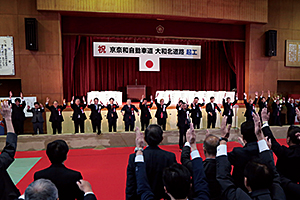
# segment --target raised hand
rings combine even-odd
[[[136,127],[135,131],[136,135],[136,147],[143,148],[145,145],[144,135],[143,132],[140,131],[139,127]]]
[[[155,97],[158,97],[159,93],[156,93]]]
[[[205,100],[206,99],[202,98],[203,102],[205,102]]]
[[[269,121],[270,115],[271,114],[267,112],[267,108],[263,108],[261,114],[262,122]]]
[[[300,121],[300,112],[297,106],[296,111],[296,113],[298,121]]]
[[[226,96],[226,92],[224,95],[224,99]]]
[[[40,107],[43,108],[43,104],[41,103],[40,102]]]
[[[228,116],[227,118],[226,114],[223,118],[221,125],[221,130],[220,128],[221,133],[221,137],[226,138],[228,139],[230,135],[231,124],[228,125],[228,128],[226,125]]]
[[[270,96],[270,91],[268,89],[268,96]]]
[[[153,100],[153,96],[151,95],[150,94],[150,99]]]
[[[261,140],[264,139],[264,136],[261,129],[261,123],[259,115],[257,113],[253,113],[252,115],[253,117],[255,128],[255,132],[257,139],[257,140]]]
[[[74,97],[73,95],[71,101],[74,101]]]
[[[191,145],[191,149],[192,151],[197,149],[196,142],[196,138],[195,131],[193,125],[193,123],[190,123],[190,128],[187,130],[186,135],[187,140],[190,144]]]
[[[168,96],[170,100],[171,98],[170,93]]]
[[[142,95],[142,99],[146,98],[145,97],[145,95]]]
[[[247,94],[245,93],[244,92],[244,97],[247,98]]]
[[[262,91],[261,96],[265,95],[264,94],[264,91]]]
[[[5,120],[11,119],[11,106],[9,106],[8,101],[4,101],[0,103],[2,104],[1,105],[0,112],[3,118],[7,119]]]
[[[258,92],[256,90],[255,95],[256,96],[258,96]]]
[[[92,98],[90,101],[90,105],[92,102]]]
[[[92,189],[91,184],[87,181],[81,179],[81,180],[76,182],[76,183],[80,190],[84,192],[84,193],[93,192]]]
[[[11,98],[13,95],[12,91],[9,91],[9,97]]]
[[[23,99],[23,93],[21,91],[20,94],[21,99]]]
[[[207,128],[206,130],[206,136],[207,138],[210,134],[209,130]]]
[[[64,98],[63,100],[63,104],[66,104],[66,100]]]
[[[186,103],[188,103],[188,99],[186,99]]]
[[[244,148],[245,144],[245,143],[242,137],[238,137],[238,141]]]
[[[50,99],[49,97],[46,97],[46,102],[49,103]]]
[[[85,102],[85,96],[82,97],[83,102]]]

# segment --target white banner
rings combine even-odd
[[[139,57],[139,71],[160,71],[160,67],[159,62],[160,58],[170,58],[191,59],[201,59],[201,46],[191,45],[183,45],[161,44],[134,43],[122,43],[100,42],[93,42],[93,56],[96,57]]]
[[[108,103],[110,98],[114,98],[115,104],[116,102],[121,105],[122,103],[122,92],[116,91],[90,91],[92,92],[87,92],[87,102],[90,103],[91,99],[93,104],[94,98],[98,98],[100,103],[100,100],[105,106]]]
[[[26,105],[24,109],[25,117],[33,117],[33,116],[32,112],[27,112],[28,107],[29,105],[31,109],[32,108],[34,107],[34,103],[38,100],[37,99],[36,97],[23,97],[26,103]],[[0,99],[0,103],[1,102],[5,100],[9,100],[9,97],[1,97]],[[22,99],[20,98],[22,97],[12,97],[11,99],[13,104],[14,102],[15,104],[15,99],[18,98]]]
[[[11,36],[0,36],[0,75],[15,75],[14,62],[14,54],[13,41],[13,37]]]

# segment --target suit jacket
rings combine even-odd
[[[273,102],[272,105],[273,114],[271,115],[275,116],[279,116],[281,113],[282,108],[282,104],[276,104],[276,102]]]
[[[84,110],[86,106],[86,103],[85,103],[82,105],[77,105],[73,103],[71,103],[71,108],[72,108],[74,112],[73,113],[72,119],[73,121],[78,120],[85,120],[87,119],[85,114]]]
[[[287,115],[290,117],[295,117],[296,115],[296,105],[294,102],[293,104],[288,102],[286,103],[287,111]]]
[[[169,199],[167,194],[165,193],[162,180],[162,173],[165,167],[169,167],[174,163],[176,163],[176,159],[175,154],[161,149],[157,146],[153,147],[149,146],[143,151],[146,168],[146,172],[150,187],[152,192],[154,193],[155,199],[165,198]],[[137,195],[137,188],[135,171],[135,152],[129,156],[127,169],[126,192],[126,200],[137,200],[141,198],[141,197]]]
[[[201,107],[205,105],[205,103],[199,103],[195,104],[191,104],[191,118],[202,118],[202,114]]]
[[[246,111],[244,115],[244,116],[248,118],[252,118],[252,113],[255,113],[255,106],[257,102],[257,99],[259,98],[255,98],[255,101],[254,99],[253,104],[248,103],[246,98],[245,100],[244,98],[244,103],[246,107]]]
[[[12,181],[8,173],[7,172],[7,168],[11,165],[14,160],[14,158],[17,146],[17,135],[14,133],[7,133],[6,140],[6,145],[2,151],[0,155],[0,200],[10,200],[17,199],[20,195],[20,193]]]
[[[34,180],[40,179],[42,178],[51,180],[54,183],[58,190],[60,200],[73,200],[76,198],[80,200],[84,199],[84,194],[78,187],[76,183],[78,181],[83,178],[82,177],[81,173],[73,170],[69,169],[62,164],[52,164],[51,166],[43,170],[39,171],[34,174]]]
[[[64,121],[62,114],[62,111],[66,108],[66,104],[62,105],[64,106],[58,105],[56,109],[52,104],[52,106],[48,106],[50,105],[46,103],[46,108],[50,110],[51,112],[50,118],[49,120],[50,122],[54,122],[56,121],[60,122]]]
[[[225,103],[225,98],[223,98],[223,106],[224,108],[223,117],[224,115],[229,116],[234,116],[233,110],[233,106],[237,103],[237,97],[233,103],[230,102],[229,105],[226,101]]]
[[[183,108],[178,108],[178,119],[177,126],[181,128],[187,127],[188,128],[190,123],[188,117],[190,111],[191,110],[187,108],[186,110],[181,109]]]
[[[219,183],[216,178],[216,159],[207,159],[203,161],[203,166],[207,181],[211,200],[217,200],[221,199],[221,188]],[[193,175],[193,169],[192,162],[190,158],[190,147],[188,146],[184,146],[182,150],[181,159],[181,164],[188,168],[191,174]]]
[[[144,104],[143,106],[142,102],[142,100],[139,105],[139,107],[141,111],[141,117],[140,115],[141,121],[144,120],[148,120],[152,118],[151,115],[150,110],[153,105],[153,102],[152,102],[149,104]]]
[[[252,143],[248,143],[243,147],[234,147],[232,151],[228,153],[228,159],[229,161],[234,167],[232,174],[232,178],[234,179],[236,186],[244,190],[244,191],[248,191],[247,190],[244,185],[244,169],[247,163],[252,159],[256,157],[258,157],[259,153],[257,142],[250,142]]]
[[[84,200],[97,200],[96,196],[93,194],[89,194],[85,196],[84,195]]]
[[[281,175],[289,179],[293,182],[296,183],[300,182],[300,171],[299,173],[300,165],[300,145],[295,145],[288,147],[279,144],[272,133],[271,129],[267,126],[263,128],[262,129],[264,135],[271,139],[272,145],[272,149],[277,157],[277,161],[276,166],[279,173]]]
[[[239,200],[249,200],[253,199],[258,200],[271,200],[280,199],[284,200],[285,196],[284,192],[280,185],[280,177],[275,167],[272,152],[269,150],[259,153],[259,157],[264,161],[266,165],[270,167],[274,175],[272,187],[268,189],[264,189],[253,191],[249,195],[244,191],[240,188],[237,188],[230,174],[231,170],[231,166],[229,160],[228,162],[227,156],[220,156],[216,158],[217,162],[217,179],[220,183],[223,195],[226,199]]]
[[[27,112],[32,112],[33,114],[33,116],[31,122],[34,123],[38,122],[43,123],[44,121],[43,115],[44,109],[45,108],[40,108],[36,110],[35,108],[30,108],[32,109],[27,109]]]
[[[267,108],[270,98],[270,97],[267,98],[265,103],[262,102],[262,97],[260,97],[258,102],[259,108],[259,113],[258,111],[259,115],[260,115],[263,108]]]
[[[291,180],[287,178],[282,175],[280,176],[281,184],[281,185],[285,192],[286,196],[287,199],[290,200],[299,200],[300,198],[300,185],[297,183],[292,182]]]
[[[100,104],[97,105],[97,109],[96,110],[96,105],[94,104],[90,104],[92,105],[88,105],[88,108],[92,109],[91,110],[90,119],[94,121],[95,119],[95,121],[99,120],[100,121],[102,120],[101,109],[105,108],[105,106]]]
[[[213,109],[211,103],[207,103],[206,106],[206,112],[209,113],[209,112],[213,114],[214,117],[216,115],[216,111],[217,109],[220,113],[221,111],[221,110],[217,104],[215,103],[213,103],[214,107]],[[210,116],[209,114],[208,117]]]
[[[119,105],[115,104],[111,105],[112,104],[108,104],[106,108],[107,108],[108,111],[107,116],[108,121],[115,120],[119,117],[118,116],[116,112],[116,109],[119,108]]]
[[[123,121],[127,122],[131,121],[135,121],[136,119],[135,120],[135,115],[134,111],[138,112],[138,109],[133,105],[127,106],[129,105],[124,105],[122,109],[120,110],[125,112],[123,117]]]
[[[195,196],[194,200],[209,200],[209,195],[207,183],[205,179],[205,176],[203,168],[202,159],[200,158],[196,158],[192,160],[193,174],[193,183]],[[145,167],[146,167],[144,162],[137,162],[136,164],[135,162],[136,168],[137,186],[138,186],[137,190],[138,194],[140,194],[142,200],[154,200],[155,198],[153,192],[152,192],[147,179]]]
[[[12,120],[16,120],[25,121],[25,117],[24,108],[26,107],[26,103],[23,99],[19,105],[18,107],[15,103],[10,102],[12,101],[10,99],[8,102],[10,106],[11,104],[12,110]]]
[[[166,118],[164,119],[168,118],[167,112],[166,109],[171,103],[171,101],[170,101],[166,104],[161,105],[161,104],[157,102],[157,99],[155,99],[155,102],[157,109],[155,116],[157,118]]]

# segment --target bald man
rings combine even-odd
[[[217,200],[221,199],[221,188],[216,178],[216,159],[217,148],[219,144],[220,139],[216,136],[209,134],[207,136],[204,141],[203,148],[206,159],[203,163],[204,172],[205,172],[208,184],[210,195],[210,199],[213,200]],[[186,142],[185,145],[182,150],[181,158],[181,162],[184,166],[188,168],[191,174],[193,173],[192,167],[192,163],[190,159],[190,152],[191,150],[190,146],[188,142]]]

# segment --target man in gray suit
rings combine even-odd
[[[36,130],[39,130],[39,133],[43,134],[43,125],[44,121],[43,116],[44,109],[43,105],[38,103],[39,102],[35,102],[34,104],[34,108],[31,108],[31,110],[29,105],[27,111],[28,112],[32,112],[33,114],[32,122],[33,124],[34,134],[38,134],[38,131]]]

